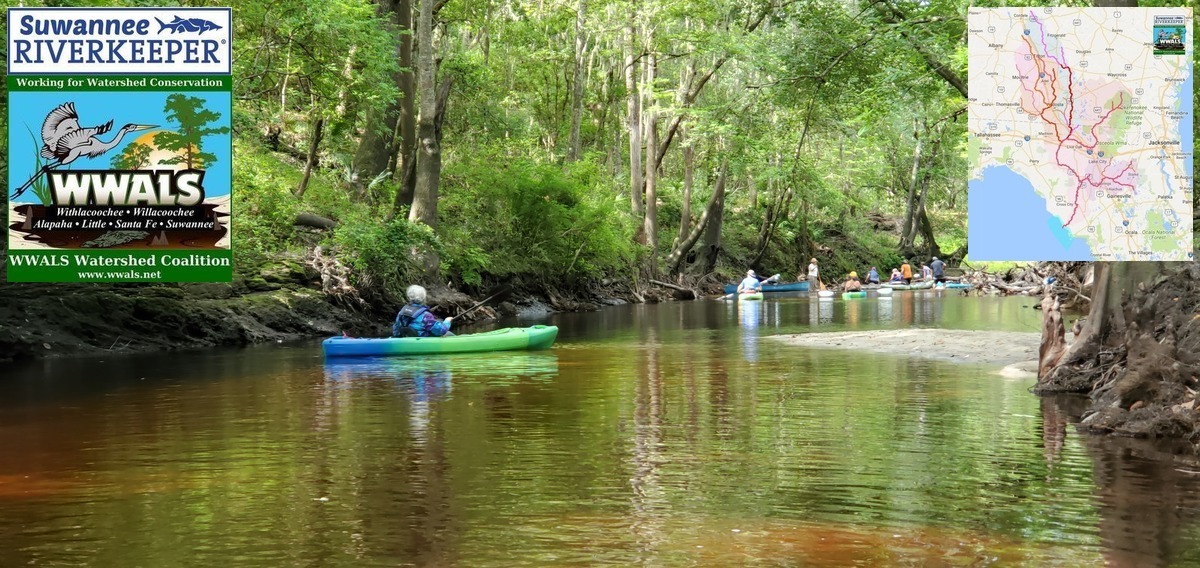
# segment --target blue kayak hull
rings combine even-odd
[[[760,290],[764,293],[775,293],[801,291],[809,291],[809,283],[806,281],[793,283],[776,285],[762,285]],[[737,289],[737,285],[731,284],[726,284],[724,290],[726,294],[736,293]]]

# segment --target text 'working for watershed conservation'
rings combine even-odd
[[[8,245],[7,280],[13,282],[228,282],[232,280],[231,219],[232,141],[231,8],[9,8],[8,13]]]

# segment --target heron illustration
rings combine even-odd
[[[126,124],[119,129],[116,135],[111,141],[103,142],[96,137],[110,132],[113,121],[98,126],[81,129],[73,102],[67,102],[58,106],[47,115],[42,127],[43,146],[40,152],[41,157],[54,161],[45,165],[10,197],[15,199],[27,190],[38,177],[56,168],[69,164],[81,156],[96,157],[116,147],[127,133],[157,128],[157,125]]]

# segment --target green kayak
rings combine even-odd
[[[742,294],[738,296],[740,300],[747,301],[759,301],[763,300],[763,295],[760,291],[756,293],[746,294]]]
[[[842,293],[842,297],[845,299],[857,298],[861,298],[866,297],[866,291],[854,291],[852,292],[846,292]]]
[[[482,333],[444,337],[368,338],[330,337],[323,342],[324,357],[359,357],[425,355],[456,353],[547,349],[553,344],[558,332],[557,326],[537,325],[525,328],[505,328]]]

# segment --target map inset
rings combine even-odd
[[[1041,260],[1184,261],[1193,259],[1192,218],[1192,97],[1193,81],[1192,12],[1190,8],[970,8],[969,12],[969,158],[971,165],[967,211],[971,260],[1037,261]]]

